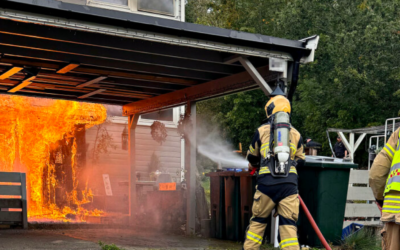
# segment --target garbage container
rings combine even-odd
[[[256,178],[252,176],[247,172],[241,172],[239,173],[235,173],[235,176],[239,178],[240,184],[240,231],[239,233],[240,237],[244,237],[244,235],[245,231],[249,224],[250,220],[252,216],[252,208],[253,198],[255,191],[256,182]]]
[[[256,183],[256,177],[251,175],[247,172],[221,171],[208,173],[205,175],[210,177],[210,187],[211,219],[211,237],[215,238],[232,240],[237,241],[243,241],[244,237],[244,233],[252,216],[252,206]],[[267,228],[265,234],[265,238],[268,242],[270,239],[271,227],[270,218],[268,218]]]
[[[240,224],[240,187],[239,178],[235,177],[235,172],[231,171],[224,172],[220,172],[220,176],[223,177],[225,186],[225,212],[226,234],[226,239],[235,241],[239,240]]]
[[[210,177],[210,200],[211,210],[210,208],[211,214],[211,224],[210,233],[212,238],[216,238],[223,239],[225,238],[225,218],[224,214],[225,198],[225,194],[224,179],[219,176],[219,172],[211,172],[206,175]]]
[[[305,166],[297,169],[299,178],[299,193],[321,231],[327,241],[335,244],[339,244],[341,237],[344,218],[350,170],[352,168],[357,168],[358,165],[335,158],[318,156],[306,156]],[[301,245],[307,245],[317,247],[322,245],[307,218],[301,209],[298,222],[299,240]]]

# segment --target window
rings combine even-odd
[[[116,10],[122,11],[135,12],[140,12],[146,15],[161,15],[166,16],[175,17],[177,13],[175,13],[178,6],[175,5],[184,0],[87,0],[87,5],[98,7]]]
[[[164,110],[147,114],[141,115],[141,119],[155,120],[162,121],[173,121],[173,109],[167,109],[169,110]]]
[[[174,15],[174,0],[137,0],[138,2],[138,10],[160,13],[170,15]]]
[[[141,115],[138,122],[138,125],[142,125],[151,126],[154,122],[155,121],[159,121],[163,123],[169,128],[175,128],[177,127],[181,112],[181,107],[176,107],[178,108],[173,108],[159,111]]]
[[[163,123],[164,123],[167,128],[177,128],[178,123],[180,119],[180,115],[185,113],[185,106],[181,106],[179,107],[173,108],[156,112],[148,113],[149,114],[144,114],[139,117],[138,125],[145,126],[151,126],[154,122],[155,121],[159,121]],[[128,117],[116,116],[109,117],[113,123],[124,124],[128,124]]]
[[[128,0],[97,0],[95,1],[107,3],[111,4],[120,5],[128,6]]]

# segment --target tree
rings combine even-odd
[[[386,118],[397,116],[400,100],[397,95],[400,91],[399,73],[397,69],[400,65],[398,55],[400,51],[399,34],[399,9],[400,5],[398,1],[381,1],[375,0],[353,1],[349,0],[337,1],[297,0],[290,3],[277,16],[274,30],[276,36],[297,39],[313,34],[320,35],[321,40],[316,55],[316,62],[302,67],[298,89],[294,103],[296,112],[293,121],[303,133],[309,134],[322,142],[326,151],[327,143],[325,139],[325,132],[327,127],[346,128],[364,127],[383,124]]]
[[[320,35],[320,41],[314,63],[301,66],[299,85],[293,101],[294,111],[291,122],[303,135],[307,135],[322,143],[325,154],[330,154],[325,132],[328,127],[345,128],[364,127],[383,124],[386,118],[398,116],[400,101],[400,73],[399,69],[400,35],[400,2],[393,0],[297,0],[279,1],[267,0],[263,1],[237,0],[201,0],[203,8],[197,13],[196,22],[204,24],[263,34],[297,40],[313,35]],[[227,132],[226,136],[236,142],[245,138],[249,138],[258,124],[254,116],[261,113],[264,103],[251,92],[226,97],[217,105],[210,103],[210,110],[214,110],[213,116],[220,126]],[[209,22],[210,17],[217,17],[218,23]],[[225,13],[228,11],[236,14]]]

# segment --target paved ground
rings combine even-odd
[[[113,243],[126,250],[143,249],[235,249],[242,249],[239,243],[209,239],[171,235],[164,235],[148,232],[119,229],[58,229],[56,230],[0,230],[0,249],[15,250],[34,250],[38,249],[49,250],[73,250],[77,249],[100,250],[99,241],[109,244]]]

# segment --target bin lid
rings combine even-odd
[[[320,156],[314,156],[306,155],[305,164],[306,167],[312,167],[333,168],[358,168],[358,165],[348,161],[344,161],[343,159],[330,157]]]

